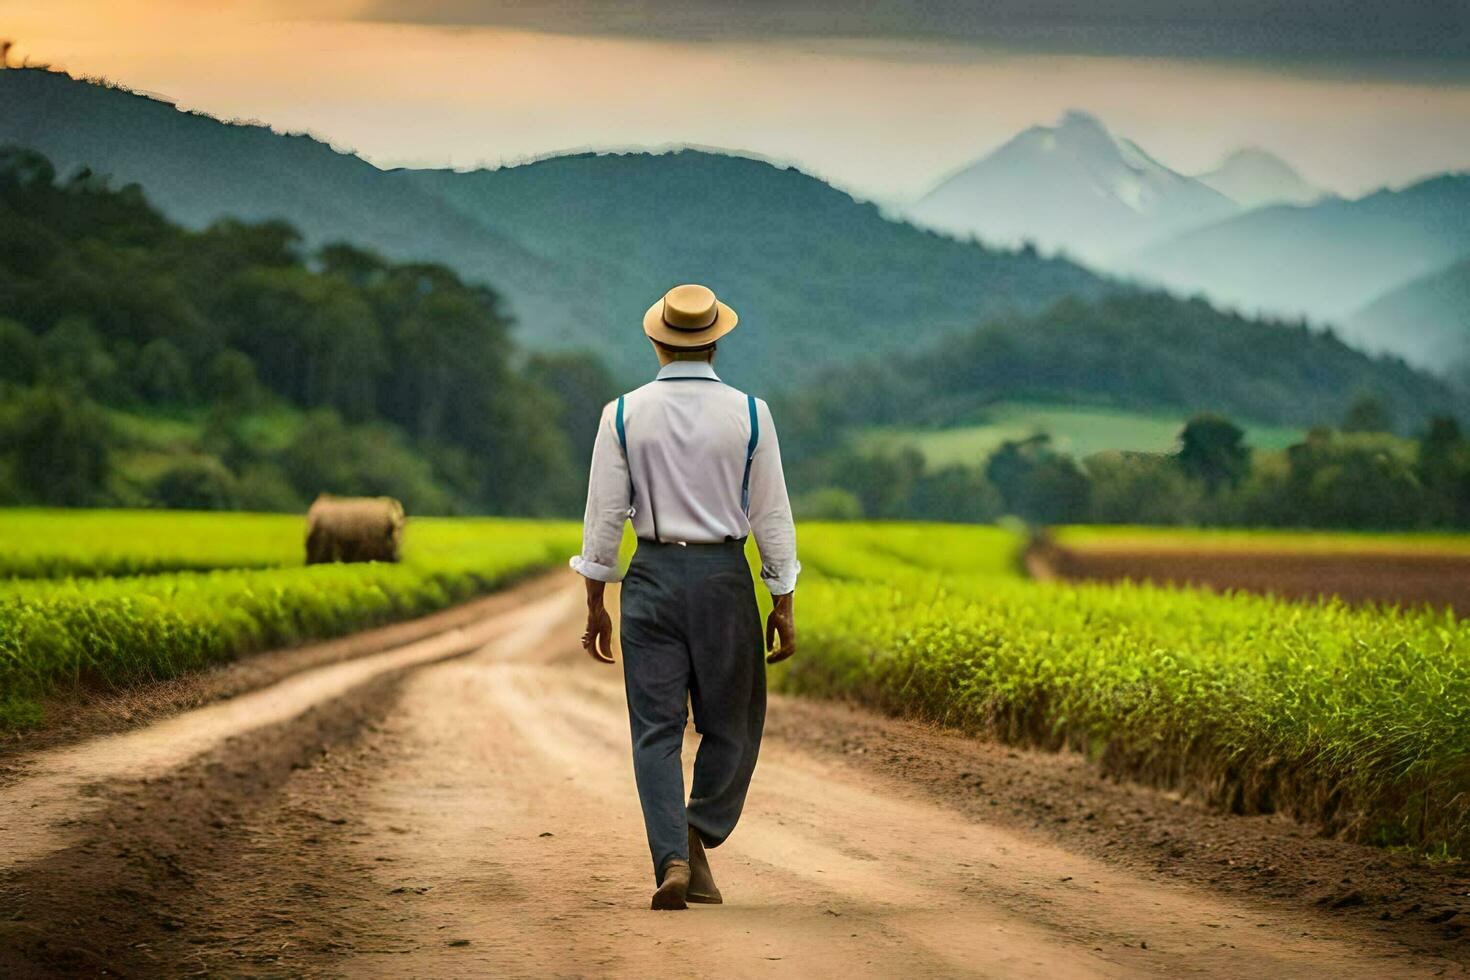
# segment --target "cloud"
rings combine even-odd
[[[426,24],[495,26],[564,34],[603,34],[683,40],[804,40],[828,38],[940,41],[1008,50],[1053,53],[1315,62],[1328,69],[1343,61],[1400,70],[1415,63],[1470,74],[1470,0],[1227,0],[988,0],[984,3],[935,0],[622,0],[368,0],[358,18]]]

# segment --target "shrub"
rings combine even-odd
[[[217,459],[211,456],[185,456],[170,464],[156,479],[150,491],[151,498],[164,508],[186,510],[228,510],[239,506],[237,483],[232,473]]]

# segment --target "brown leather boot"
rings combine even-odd
[[[702,904],[722,904],[722,896],[714,881],[712,873],[699,832],[691,826],[689,832],[690,880],[686,896],[688,902]]]
[[[664,866],[660,883],[651,900],[650,910],[683,910],[687,908],[686,898],[690,881],[690,866],[688,862],[678,859],[670,859]]]

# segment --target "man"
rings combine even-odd
[[[656,379],[605,407],[593,451],[582,551],[570,564],[587,579],[588,622],[582,645],[596,661],[612,664],[611,620],[604,606],[605,583],[622,580],[620,633],[637,784],[657,882],[651,909],[685,909],[687,902],[722,903],[705,852],[726,840],[738,820],[756,760],[766,711],[763,651],[771,664],[795,653],[793,594],[800,565],[775,430],[767,404],[721,383],[713,368],[717,340],[736,326],[737,314],[704,285],[681,285],[650,307],[642,323],[662,366]],[[745,538],[753,531],[761,552],[763,579],[774,597],[763,643],[753,581],[744,554]],[[701,738],[686,806],[681,753],[688,705]],[[631,518],[639,542],[625,579],[618,572],[624,522]]]

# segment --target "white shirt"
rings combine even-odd
[[[720,381],[708,361],[674,361],[661,369],[656,380],[624,396],[623,419],[628,454],[625,459],[616,428],[616,401],[608,404],[603,411],[593,451],[581,555],[571,558],[571,567],[588,578],[611,583],[621,580],[619,552],[624,522],[631,518],[637,536],[667,542],[716,543],[754,533],[762,560],[761,577],[775,596],[793,592],[800,567],[796,557],[795,533],[774,424],[767,403],[757,398],[758,440],[750,471],[748,516],[742,508],[742,482],[751,430],[747,396]],[[632,473],[630,500],[629,461]]]

